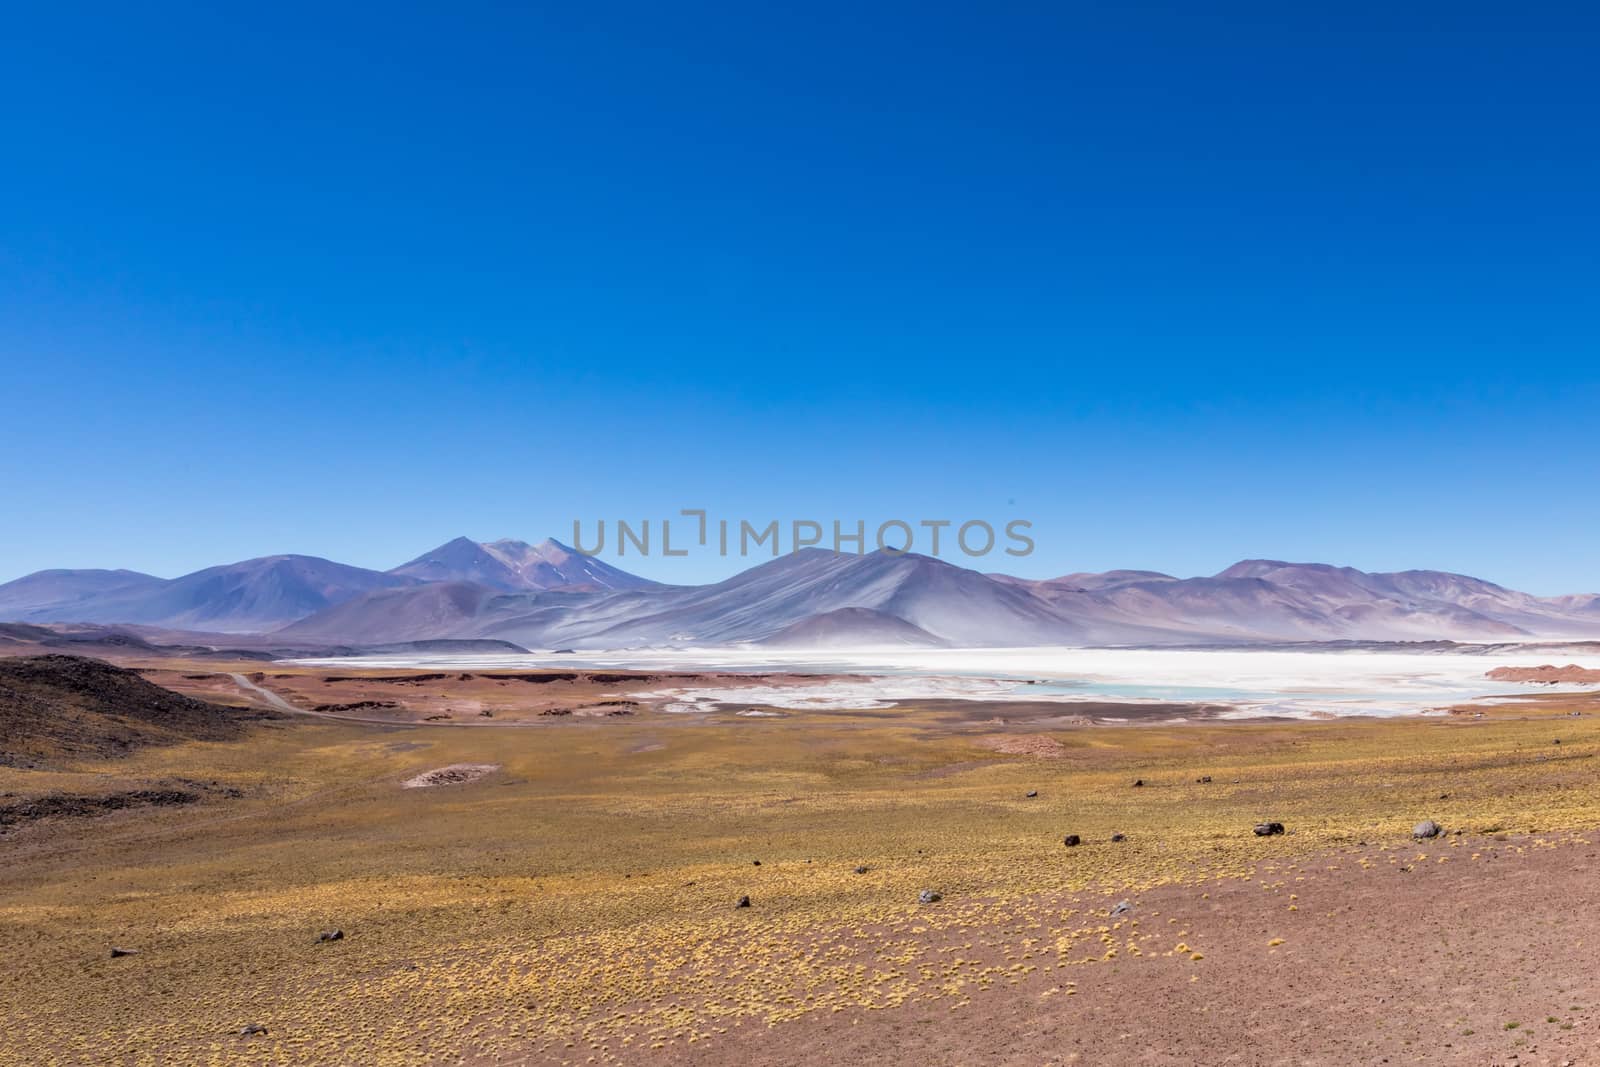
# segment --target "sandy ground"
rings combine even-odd
[[[836,1062],[919,1064],[1562,1064],[1600,1064],[1600,863],[1590,835],[1565,838],[1451,838],[1446,842],[1364,849],[1260,867],[1254,877],[1163,888],[1124,898],[1133,906],[1118,919],[1108,915],[1118,898],[1033,898],[1017,911],[1045,916],[1086,908],[1101,915],[1116,956],[1087,966],[1051,968],[1042,958],[963,951],[971,995],[957,1001],[914,1002],[886,1010],[829,1012],[775,1027],[748,1023],[692,1045],[679,1038],[622,1058],[624,1062],[751,1065]],[[923,934],[931,950],[953,942],[946,929]],[[1006,976],[982,986],[975,976],[996,963]],[[986,930],[962,928],[958,943],[983,942]],[[583,1062],[552,1054],[522,1062]]]
[[[4,802],[144,789],[186,790],[194,802],[38,818],[0,833],[1,1063],[99,1065],[768,1064],[869,1060],[887,1063],[1598,1063],[1600,911],[1600,704],[1552,694],[1460,717],[1247,723],[1152,720],[1110,727],[1045,715],[1042,708],[950,701],[919,707],[745,718],[736,713],[545,716],[529,709],[598,699],[609,679],[570,683],[491,678],[475,691],[513,710],[469,729],[419,716],[460,678],[295,682],[241,665],[181,680],[243,703],[235,671],[300,706],[331,685],[348,704],[394,692],[403,718],[373,723],[297,714],[253,725],[241,740],[179,744],[49,768],[0,768]],[[442,788],[402,789],[401,783],[451,768],[488,766],[496,772]],[[1408,829],[1425,816],[1453,831],[1440,841],[1411,842]],[[1249,829],[1264,818],[1285,822],[1288,834],[1261,839]]]

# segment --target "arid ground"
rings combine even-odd
[[[1478,715],[1322,722],[1104,726],[1026,706],[951,702],[883,711],[676,715],[618,701],[616,680],[411,676],[242,662],[147,663],[149,680],[216,703],[322,711],[246,722],[240,737],[138,747],[129,754],[0,767],[0,1005],[0,1063],[36,1064],[1141,1063],[1600,1063],[1600,701],[1547,694]],[[1422,819],[1444,827],[1439,838],[1412,840]],[[1261,822],[1282,822],[1286,833],[1256,836]]]

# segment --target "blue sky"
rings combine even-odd
[[[1038,549],[1009,569],[1034,576],[1124,566],[1206,574],[1250,556],[1464,570],[1542,593],[1600,589],[1596,411],[1600,408],[1600,15],[1581,6],[1111,5],[543,5],[532,8],[272,5],[226,13],[200,7],[52,7],[13,12],[0,51],[0,580],[46,566],[126,566],[164,574],[285,550],[387,568],[455,535],[569,538],[573,519],[658,518],[688,506],[735,518],[1031,520]],[[670,582],[717,579],[742,564],[705,555],[629,563]]]

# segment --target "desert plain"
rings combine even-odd
[[[126,657],[148,682],[251,715],[226,739],[184,740],[0,766],[0,1062],[24,1064],[775,1064],[800,1062],[989,1063],[1600,1063],[1600,698],[1546,692],[1453,714],[1307,721],[1208,721],[1204,708],[1147,707],[1120,723],[1019,702],[937,701],[870,710],[666,712],[627,693],[671,684],[719,685],[728,679],[572,671],[404,671]],[[41,802],[117,796],[116,804]]]

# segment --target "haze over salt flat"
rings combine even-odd
[[[1255,649],[1199,650],[1038,647],[1003,649],[881,649],[805,651],[737,647],[709,649],[586,650],[570,654],[420,655],[302,660],[303,665],[452,670],[579,669],[866,675],[807,683],[641,689],[630,694],[663,701],[669,711],[709,711],[720,705],[760,705],[797,710],[890,708],[901,702],[935,699],[1214,704],[1231,706],[1225,717],[1415,714],[1477,699],[1502,699],[1530,693],[1528,685],[1490,681],[1484,674],[1496,666],[1542,662],[1537,655],[1512,649],[1487,652],[1443,652]],[[1585,686],[1537,687],[1539,692],[1583,691]]]

